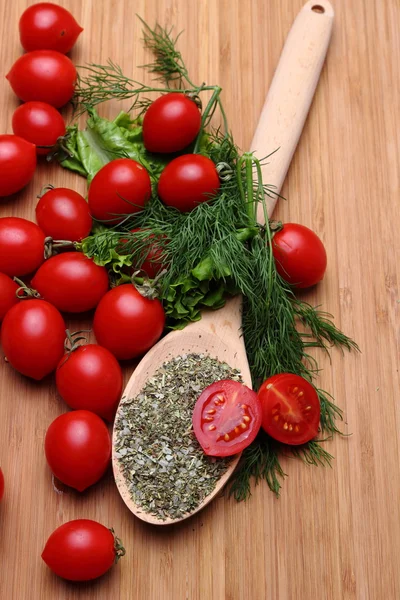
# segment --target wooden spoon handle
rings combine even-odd
[[[314,94],[327,51],[333,26],[334,12],[328,0],[307,1],[297,16],[288,35],[265,102],[251,146],[251,149],[259,159],[277,150],[264,164],[262,170],[264,183],[275,186],[275,191],[279,194],[305,122]],[[267,198],[268,216],[272,215],[278,198]],[[259,204],[257,217],[260,223],[264,223],[263,207]]]

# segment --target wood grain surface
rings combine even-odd
[[[21,377],[1,360],[0,371],[0,463],[6,478],[6,493],[0,508],[0,598],[6,600],[110,599],[135,600],[337,600],[397,600],[400,596],[400,508],[399,312],[400,192],[399,138],[400,92],[400,8],[398,0],[336,0],[334,34],[313,105],[285,184],[276,217],[310,226],[322,237],[328,251],[329,267],[323,283],[304,297],[334,314],[338,325],[357,340],[363,352],[357,356],[334,352],[332,362],[318,354],[322,369],[319,384],[334,395],[346,414],[345,431],[352,436],[327,442],[325,447],[336,457],[332,469],[308,467],[294,459],[283,463],[288,476],[278,501],[263,482],[256,487],[250,500],[242,504],[221,496],[199,514],[176,527],[154,528],[134,518],[121,500],[110,472],[100,483],[81,495],[65,488],[61,494],[54,491],[42,448],[47,425],[67,408],[57,395],[52,377],[38,384]],[[152,24],[156,21],[186,30],[179,42],[194,79],[223,85],[224,103],[235,138],[243,150],[249,146],[286,35],[303,0],[83,0],[64,1],[85,30],[70,57],[77,63],[103,62],[110,56],[129,76],[144,77],[137,66],[147,61],[135,12]],[[115,529],[124,542],[128,555],[103,578],[91,584],[73,585],[56,578],[39,558],[47,537],[57,526],[72,518],[93,518]],[[11,115],[18,103],[3,76],[21,53],[18,36],[18,17],[30,2],[0,0],[0,131],[11,132]],[[16,197],[1,203],[0,214],[33,218],[37,191],[48,182],[85,191],[85,182],[76,175],[42,163],[30,185]],[[102,108],[102,114],[111,116],[120,108],[112,103]],[[73,329],[90,321],[78,319],[70,323]],[[128,379],[134,365],[124,368]]]

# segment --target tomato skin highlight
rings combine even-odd
[[[23,47],[27,52],[44,49],[51,49],[65,54],[71,50],[80,34],[83,30],[76,21],[70,12],[64,8],[55,4],[47,2],[42,2],[27,8],[21,16],[19,23],[20,40]]]
[[[0,501],[2,500],[4,493],[4,477],[1,467],[0,469]]]
[[[84,198],[80,194],[73,190],[66,188],[53,188],[44,193],[40,199],[36,207],[36,219],[38,224],[47,236],[49,236],[56,240],[64,239],[73,242],[79,242],[89,235],[93,224],[88,205]]]
[[[161,302],[157,299],[144,298],[132,284],[123,284],[109,291],[101,300],[96,310],[93,323],[93,330],[99,344],[109,350],[118,360],[128,360],[142,355],[158,341],[162,334],[165,323],[165,314]]]
[[[31,180],[35,172],[37,160],[36,155],[36,147],[31,143],[19,136],[8,134],[0,135],[0,197],[6,197],[19,191],[25,187]]]
[[[320,405],[317,393],[312,384],[300,376],[289,373],[282,373],[271,377],[264,382],[260,388],[258,394],[262,408],[262,428],[273,438],[283,443],[291,445],[301,445],[316,437],[318,433],[320,417]]]
[[[56,383],[58,392],[66,403],[73,409],[81,409],[91,411],[107,421],[112,422],[121,397],[123,382],[122,371],[118,362],[111,352],[101,346],[93,344],[88,344],[79,347],[61,359],[56,372]]]
[[[183,212],[189,212],[194,209],[197,205],[210,200],[218,191],[220,187],[220,180],[214,162],[207,157],[196,154],[188,154],[177,157],[173,160],[164,168],[159,179],[158,188],[158,194],[162,201],[168,206],[173,207]]]
[[[19,302],[16,293],[19,287],[10,277],[0,272],[0,324],[6,314],[13,306]]]
[[[21,56],[14,64],[6,77],[16,95],[23,101],[40,101],[51,105],[56,108],[64,106],[73,97],[77,74],[75,67],[69,58],[63,54],[52,50],[36,50]]]
[[[192,142],[196,137],[200,129],[201,123],[201,116],[197,104],[187,96],[181,93],[172,92],[164,95],[158,98],[150,105],[145,114],[143,122],[143,133],[144,145],[148,151],[156,153],[174,153],[182,150]]]
[[[88,202],[91,215],[95,220],[108,221],[112,224],[116,224],[122,222],[126,216],[117,216],[137,213],[144,207],[151,197],[151,183],[149,175],[145,168],[136,161],[128,158],[114,160],[108,163],[97,172],[90,185],[88,195]]]
[[[45,236],[42,230],[34,223],[25,219],[16,217],[4,217],[0,219],[0,271],[10,276],[20,276],[29,274],[37,269],[44,261],[44,246]]]
[[[297,288],[307,288],[316,284],[322,280],[327,266],[327,258],[326,251],[319,237],[310,229],[302,225],[293,223],[286,223],[281,230],[274,234],[272,242],[273,255],[275,259],[276,269],[283,279]]]
[[[67,252],[51,257],[41,266],[32,280],[32,285],[40,294],[43,298],[52,304],[59,310],[63,312],[77,313],[84,312],[95,308],[101,299],[106,293],[109,287],[109,281],[106,268],[95,264],[93,260],[78,252]]]
[[[52,106],[43,102],[32,101],[21,105],[15,111],[12,118],[12,126],[14,134],[34,144],[38,155],[46,155],[50,152],[50,148],[40,148],[37,146],[54,146],[59,138],[65,135],[66,131],[64,120],[59,112]]]
[[[86,519],[78,519],[66,523],[57,528],[50,536],[41,555],[48,567],[58,576],[71,581],[89,581],[101,576],[112,567],[116,559],[115,540],[112,532],[104,526],[94,521]]]
[[[87,410],[76,410],[61,415],[52,422],[47,431],[45,439],[45,453],[48,464],[53,474],[63,483],[81,492],[100,480],[109,466],[111,455],[111,442],[109,433],[105,424],[99,416]]]
[[[262,413],[260,403],[257,394],[245,385],[231,380],[222,380],[212,384],[203,390],[196,403],[193,413],[192,421],[195,434],[206,455],[223,457],[240,453],[255,440],[261,426]]]
[[[2,324],[1,339],[4,352],[11,366],[23,375],[39,380],[55,370],[64,353],[65,325],[63,318],[56,308],[43,300],[32,299],[21,301],[7,312]]]

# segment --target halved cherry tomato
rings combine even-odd
[[[6,314],[14,305],[18,303],[18,299],[16,293],[20,286],[16,283],[8,276],[0,272],[0,324]]]
[[[49,104],[57,108],[64,106],[73,96],[77,75],[75,67],[69,58],[62,53],[51,50],[35,50],[21,56],[14,64],[6,77],[16,95],[23,101],[41,101]]]
[[[37,269],[44,261],[44,249],[45,235],[41,229],[34,223],[25,219],[17,217],[4,217],[0,219],[0,271],[10,276],[20,276],[29,274]]]
[[[27,52],[35,50],[48,49],[54,50],[62,53],[66,53],[70,51],[74,45],[79,35],[83,30],[76,21],[70,12],[61,6],[47,2],[41,2],[27,8],[23,13],[19,21],[20,40],[23,47]]]
[[[320,404],[316,390],[309,382],[302,377],[291,373],[283,373],[271,377],[264,382],[260,388],[258,394],[262,408],[262,427],[269,435],[280,442],[292,445],[301,445],[316,437],[318,432],[320,416]]]
[[[196,437],[206,454],[212,456],[230,456],[240,452],[253,442],[260,429],[262,416],[261,407],[257,394],[246,386],[238,382],[230,380],[221,380],[210,385],[202,392],[196,403],[193,413],[193,426]]]
[[[201,117],[199,109],[195,102],[183,93],[171,92],[156,99],[147,110],[143,122],[143,133],[144,145],[148,151],[156,153],[171,153],[181,151],[193,141],[199,132],[201,124]]]
[[[197,154],[187,154],[178,157],[171,161],[164,169],[161,174],[158,185],[158,194],[162,201],[167,205],[175,208],[182,212],[188,212],[194,209],[197,205],[210,200],[218,191],[220,187],[220,181],[214,162],[209,158],[205,156]]]
[[[41,555],[48,567],[58,576],[71,581],[88,581],[101,576],[112,567],[125,552],[119,539],[114,537],[113,531],[92,520],[84,519],[77,519],[66,523],[57,528],[50,536]]]
[[[52,105],[42,102],[33,101],[20,105],[15,111],[12,118],[12,126],[14,134],[34,144],[38,155],[47,155],[50,151],[50,147],[55,145],[59,137],[65,136],[66,130],[65,123],[60,113]]]
[[[38,224],[47,236],[51,237],[55,240],[68,240],[72,242],[81,240],[89,235],[93,224],[88,204],[80,194],[73,190],[66,188],[50,188],[41,197],[36,207],[36,219]]]
[[[127,158],[113,160],[100,169],[91,182],[88,194],[88,202],[91,215],[97,220],[108,221],[112,224],[120,223],[125,217],[120,215],[132,214],[141,211],[150,198],[151,194],[151,182],[147,170],[137,161]]]
[[[319,237],[310,229],[302,225],[293,223],[286,223],[283,228],[274,235],[272,242],[273,255],[275,259],[276,269],[283,279],[298,288],[305,288],[310,287],[322,280],[327,266],[327,255],[323,244]]]
[[[39,292],[42,297],[61,311],[75,313],[84,312],[95,308],[101,299],[106,293],[109,287],[108,273],[105,267],[96,265],[92,259],[79,252],[67,252],[51,257],[41,266],[32,280],[32,286]]]

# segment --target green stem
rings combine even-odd
[[[219,106],[222,117],[223,118],[224,128],[225,137],[228,135],[229,129],[227,116],[223,107],[223,105],[220,98],[218,98],[218,106]]]
[[[203,90],[212,89],[214,90],[212,95],[203,113],[202,117],[200,130],[197,137],[195,145],[193,151],[194,154],[198,153],[199,148],[202,135],[209,115],[214,108],[216,103],[218,102],[219,96],[222,90],[221,86],[213,86],[210,88],[204,87]]]

